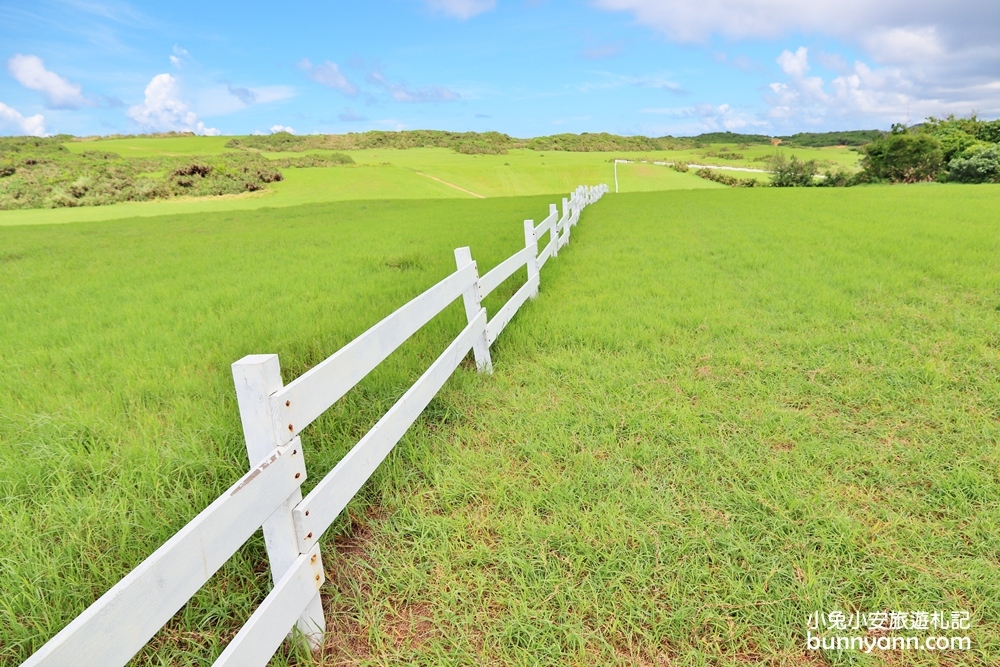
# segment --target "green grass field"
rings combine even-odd
[[[586,211],[570,245],[543,269],[541,295],[521,311],[493,348],[494,375],[480,376],[466,362],[330,532],[324,544],[330,638],[321,664],[718,665],[990,665],[1000,660],[1000,233],[995,218],[1000,186],[917,186],[838,189],[685,190],[611,195]],[[409,199],[349,201],[96,222],[0,227],[0,467],[0,593],[0,665],[16,665],[242,475],[246,464],[229,365],[247,353],[277,352],[288,382],[453,269],[452,248],[468,244],[483,271],[522,245],[521,219],[544,216],[552,196],[428,199],[404,183]],[[465,317],[457,303],[366,379],[302,436],[312,485],[346,452],[461,329]],[[972,611],[972,653],[841,654],[805,652],[806,615],[833,610]],[[135,664],[207,665],[264,595],[270,582],[256,538],[171,622]],[[492,314],[516,285],[508,284],[486,304]],[[272,664],[308,664],[283,652]]]
[[[71,152],[80,153],[87,151],[101,151],[114,152],[126,157],[154,157],[162,155],[183,156],[216,154],[232,150],[224,146],[232,138],[227,136],[195,136],[161,137],[137,136],[124,139],[108,139],[73,141],[64,144]]]
[[[609,153],[578,153],[554,151],[548,153],[550,161],[557,160],[563,167],[589,164],[615,158],[661,160],[749,167],[758,167],[762,164],[754,158],[763,158],[774,152],[775,146],[755,145],[742,148],[734,144],[713,144],[706,147],[680,150],[667,150],[650,153],[617,152]],[[68,142],[64,145],[75,153],[96,150],[115,152],[125,157],[151,157],[161,155],[208,155],[237,150],[224,147],[231,137],[139,137]],[[442,166],[454,168],[464,163],[478,169],[471,161],[474,156],[457,154],[449,149],[426,149],[346,151],[360,163],[377,163],[386,161],[386,156],[402,166]],[[833,165],[852,167],[859,161],[860,154],[847,148],[833,147],[815,149],[782,146],[780,150],[804,159],[812,159]],[[511,150],[508,156],[479,155],[475,159],[483,159],[492,166],[502,162],[519,163],[531,156],[538,158],[546,153],[522,149]],[[303,153],[265,153],[273,157],[289,157]],[[712,153],[741,154],[744,158],[719,157]]]
[[[769,155],[774,149],[766,146],[739,147],[718,145],[699,149],[645,153],[614,152],[610,153],[538,152],[525,149],[512,150],[506,155],[466,155],[442,148],[346,151],[360,166],[284,170],[285,181],[269,185],[266,191],[218,197],[185,198],[91,207],[0,211],[0,226],[104,221],[128,218],[288,207],[308,203],[377,199],[467,198],[472,196],[501,197],[567,193],[582,183],[614,183],[613,159],[618,158],[652,161],[680,161],[701,164],[762,168],[763,163],[752,158]],[[114,152],[127,157],[184,156],[210,155],[235,150],[224,147],[229,137],[138,137],[92,141],[75,141],[64,144],[73,152],[100,150]],[[631,192],[725,187],[688,173],[684,174],[653,164],[619,165],[620,192]],[[860,155],[841,148],[807,149],[781,149],[805,159],[815,159],[824,164],[853,169]],[[720,159],[706,155],[723,150],[743,153],[745,160]],[[753,177],[766,182],[767,175],[726,172],[741,177]],[[296,156],[304,153],[264,153],[272,158]]]

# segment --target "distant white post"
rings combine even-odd
[[[527,262],[527,277],[529,282],[539,274],[537,241],[534,230],[535,229],[533,220],[525,220],[524,224],[525,246],[532,249]],[[538,288],[536,287],[530,295],[533,300],[538,294]]]
[[[283,386],[278,356],[274,354],[247,355],[232,365],[232,369],[247,451],[251,469],[280,444],[275,432],[271,414],[269,396]],[[301,489],[297,487],[287,500],[262,525],[265,543],[273,581],[275,585],[291,567],[300,554],[291,511],[302,499]],[[321,599],[318,591],[295,625],[306,639],[311,650],[319,650],[326,627]],[[296,437],[291,443],[301,450],[301,443]]]
[[[489,346],[484,328],[482,336],[476,338],[473,344],[473,351],[478,372],[492,373],[492,366]],[[476,267],[476,281],[463,294],[463,301],[468,321],[471,325],[478,316],[482,308],[478,285],[478,268]],[[454,250],[457,267],[458,271],[470,264],[476,265],[471,255],[470,247],[461,247]]]

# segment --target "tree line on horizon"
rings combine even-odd
[[[274,152],[283,151],[330,150],[403,149],[429,147],[448,148],[462,154],[505,154],[514,148],[541,151],[594,152],[627,151],[632,152],[702,148],[713,144],[728,143],[745,146],[778,144],[796,147],[863,146],[886,133],[878,130],[865,130],[799,134],[773,137],[767,135],[726,132],[705,133],[691,137],[624,135],[604,133],[557,134],[524,139],[497,132],[454,132],[435,130],[374,131],[358,133],[298,135],[283,132],[232,138],[226,147]]]

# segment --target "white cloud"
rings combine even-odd
[[[185,49],[176,45],[173,48],[173,54],[168,57],[173,66],[179,69],[183,66],[184,61],[188,58],[189,52]]]
[[[197,109],[200,116],[204,118],[208,118],[226,115],[244,110],[252,106],[267,104],[295,97],[296,93],[294,88],[284,85],[252,87],[254,86],[238,86],[228,82],[222,82],[198,90],[193,96],[192,106]]]
[[[390,128],[391,130],[399,132],[407,129],[407,125],[395,119],[382,119],[371,121],[376,125]]]
[[[952,112],[969,113],[973,108],[985,114],[1000,115],[1000,3],[995,0],[811,0],[700,0],[696,3],[685,0],[591,0],[599,8],[631,14],[639,24],[646,25],[674,41],[704,43],[717,36],[733,40],[775,39],[799,33],[834,37],[866,52],[867,72],[826,54],[817,61],[844,76],[841,89],[827,90],[832,105],[846,102],[837,97],[838,90],[867,91],[865,108],[881,108],[904,95],[913,113],[917,108],[935,115]],[[796,84],[790,87],[805,95],[804,86],[817,84],[805,80],[807,62],[796,52],[779,63]],[[843,94],[860,104],[859,96]],[[875,93],[879,81],[886,86]]]
[[[985,43],[1000,33],[1000,6],[991,0],[953,0],[947,3],[931,0],[816,0],[807,3],[796,0],[702,0],[696,3],[684,0],[592,0],[596,6],[604,9],[631,13],[640,24],[648,25],[677,41],[702,42],[714,35],[736,38],[775,38],[795,32],[819,33],[847,39],[860,38],[890,29],[914,30],[916,26],[937,26],[957,37]]]
[[[443,14],[450,17],[462,20],[466,20],[482,13],[493,10],[496,5],[496,0],[425,0],[428,8],[435,12]]]
[[[643,108],[639,113],[667,116],[681,120],[691,121],[680,129],[688,133],[725,130],[732,131],[744,131],[750,128],[767,128],[769,123],[754,116],[732,108],[729,104],[714,105],[707,104],[677,107]]]
[[[866,36],[862,41],[866,49],[878,62],[893,63],[925,63],[948,56],[936,26],[926,26],[921,28],[899,27],[878,30]]]
[[[771,82],[766,100],[770,107],[769,114],[772,118],[810,124],[819,124],[834,118],[850,118],[852,123],[864,118],[873,123],[904,122],[950,111],[960,113],[968,111],[939,98],[923,98],[917,94],[918,87],[897,68],[887,67],[874,69],[859,60],[850,66],[842,59],[825,56],[828,62],[837,66],[838,75],[828,82],[821,78],[804,76],[809,70],[806,49],[800,48],[796,53],[802,56],[788,67],[790,51],[783,52],[777,61],[789,76],[788,81]]]
[[[270,127],[270,133],[273,134],[279,132],[286,132],[290,134],[296,134],[295,130],[291,127],[277,124]]]
[[[7,64],[9,72],[20,84],[29,89],[41,92],[46,98],[50,107],[56,109],[76,109],[93,104],[82,95],[82,87],[45,68],[44,63],[38,56],[16,54],[9,59]]]
[[[46,131],[44,117],[40,114],[35,114],[34,116],[26,117],[14,109],[0,102],[0,128],[7,130],[12,130],[16,134],[22,134],[36,136],[46,136]]]
[[[680,85],[661,74],[655,74],[639,76],[621,75],[608,72],[598,72],[604,78],[600,81],[584,82],[576,87],[581,92],[590,92],[620,88],[630,86],[663,90],[679,95],[687,94],[685,90]]]
[[[342,73],[338,65],[328,60],[319,65],[314,65],[308,58],[303,58],[299,63],[299,68],[306,72],[309,78],[327,87],[332,88],[350,96],[357,96],[359,92],[358,88]]]
[[[804,47],[800,47],[794,54],[786,50],[777,58],[777,62],[785,73],[796,78],[802,77],[809,71],[810,67],[808,63],[808,50]]]
[[[460,95],[456,92],[441,86],[434,85],[416,89],[409,88],[404,82],[392,82],[386,79],[382,73],[376,70],[366,76],[367,81],[386,90],[395,102],[422,103],[453,101],[461,99]]]
[[[205,126],[180,98],[180,88],[175,77],[165,73],[154,76],[146,88],[143,103],[129,108],[126,114],[147,131],[189,131],[210,136],[220,135],[219,130]]]

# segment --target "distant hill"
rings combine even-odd
[[[877,130],[854,130],[849,131],[818,133],[799,133],[794,135],[778,137],[784,144],[803,147],[851,146],[859,146],[868,144],[887,133]]]
[[[767,135],[724,132],[707,133],[691,137],[649,137],[637,135],[625,136],[603,133],[562,134],[523,139],[496,132],[452,132],[432,130],[406,130],[397,132],[375,131],[334,135],[295,135],[284,132],[233,138],[226,146],[233,148],[267,151],[302,151],[316,149],[339,150],[354,150],[378,148],[395,148],[442,147],[469,154],[503,154],[512,149],[522,148],[543,151],[595,152],[600,151],[650,151],[689,148],[715,144],[755,145],[782,144],[801,147],[860,146],[870,142],[885,133],[877,130],[867,130],[823,133],[801,133],[789,136],[773,137]]]

